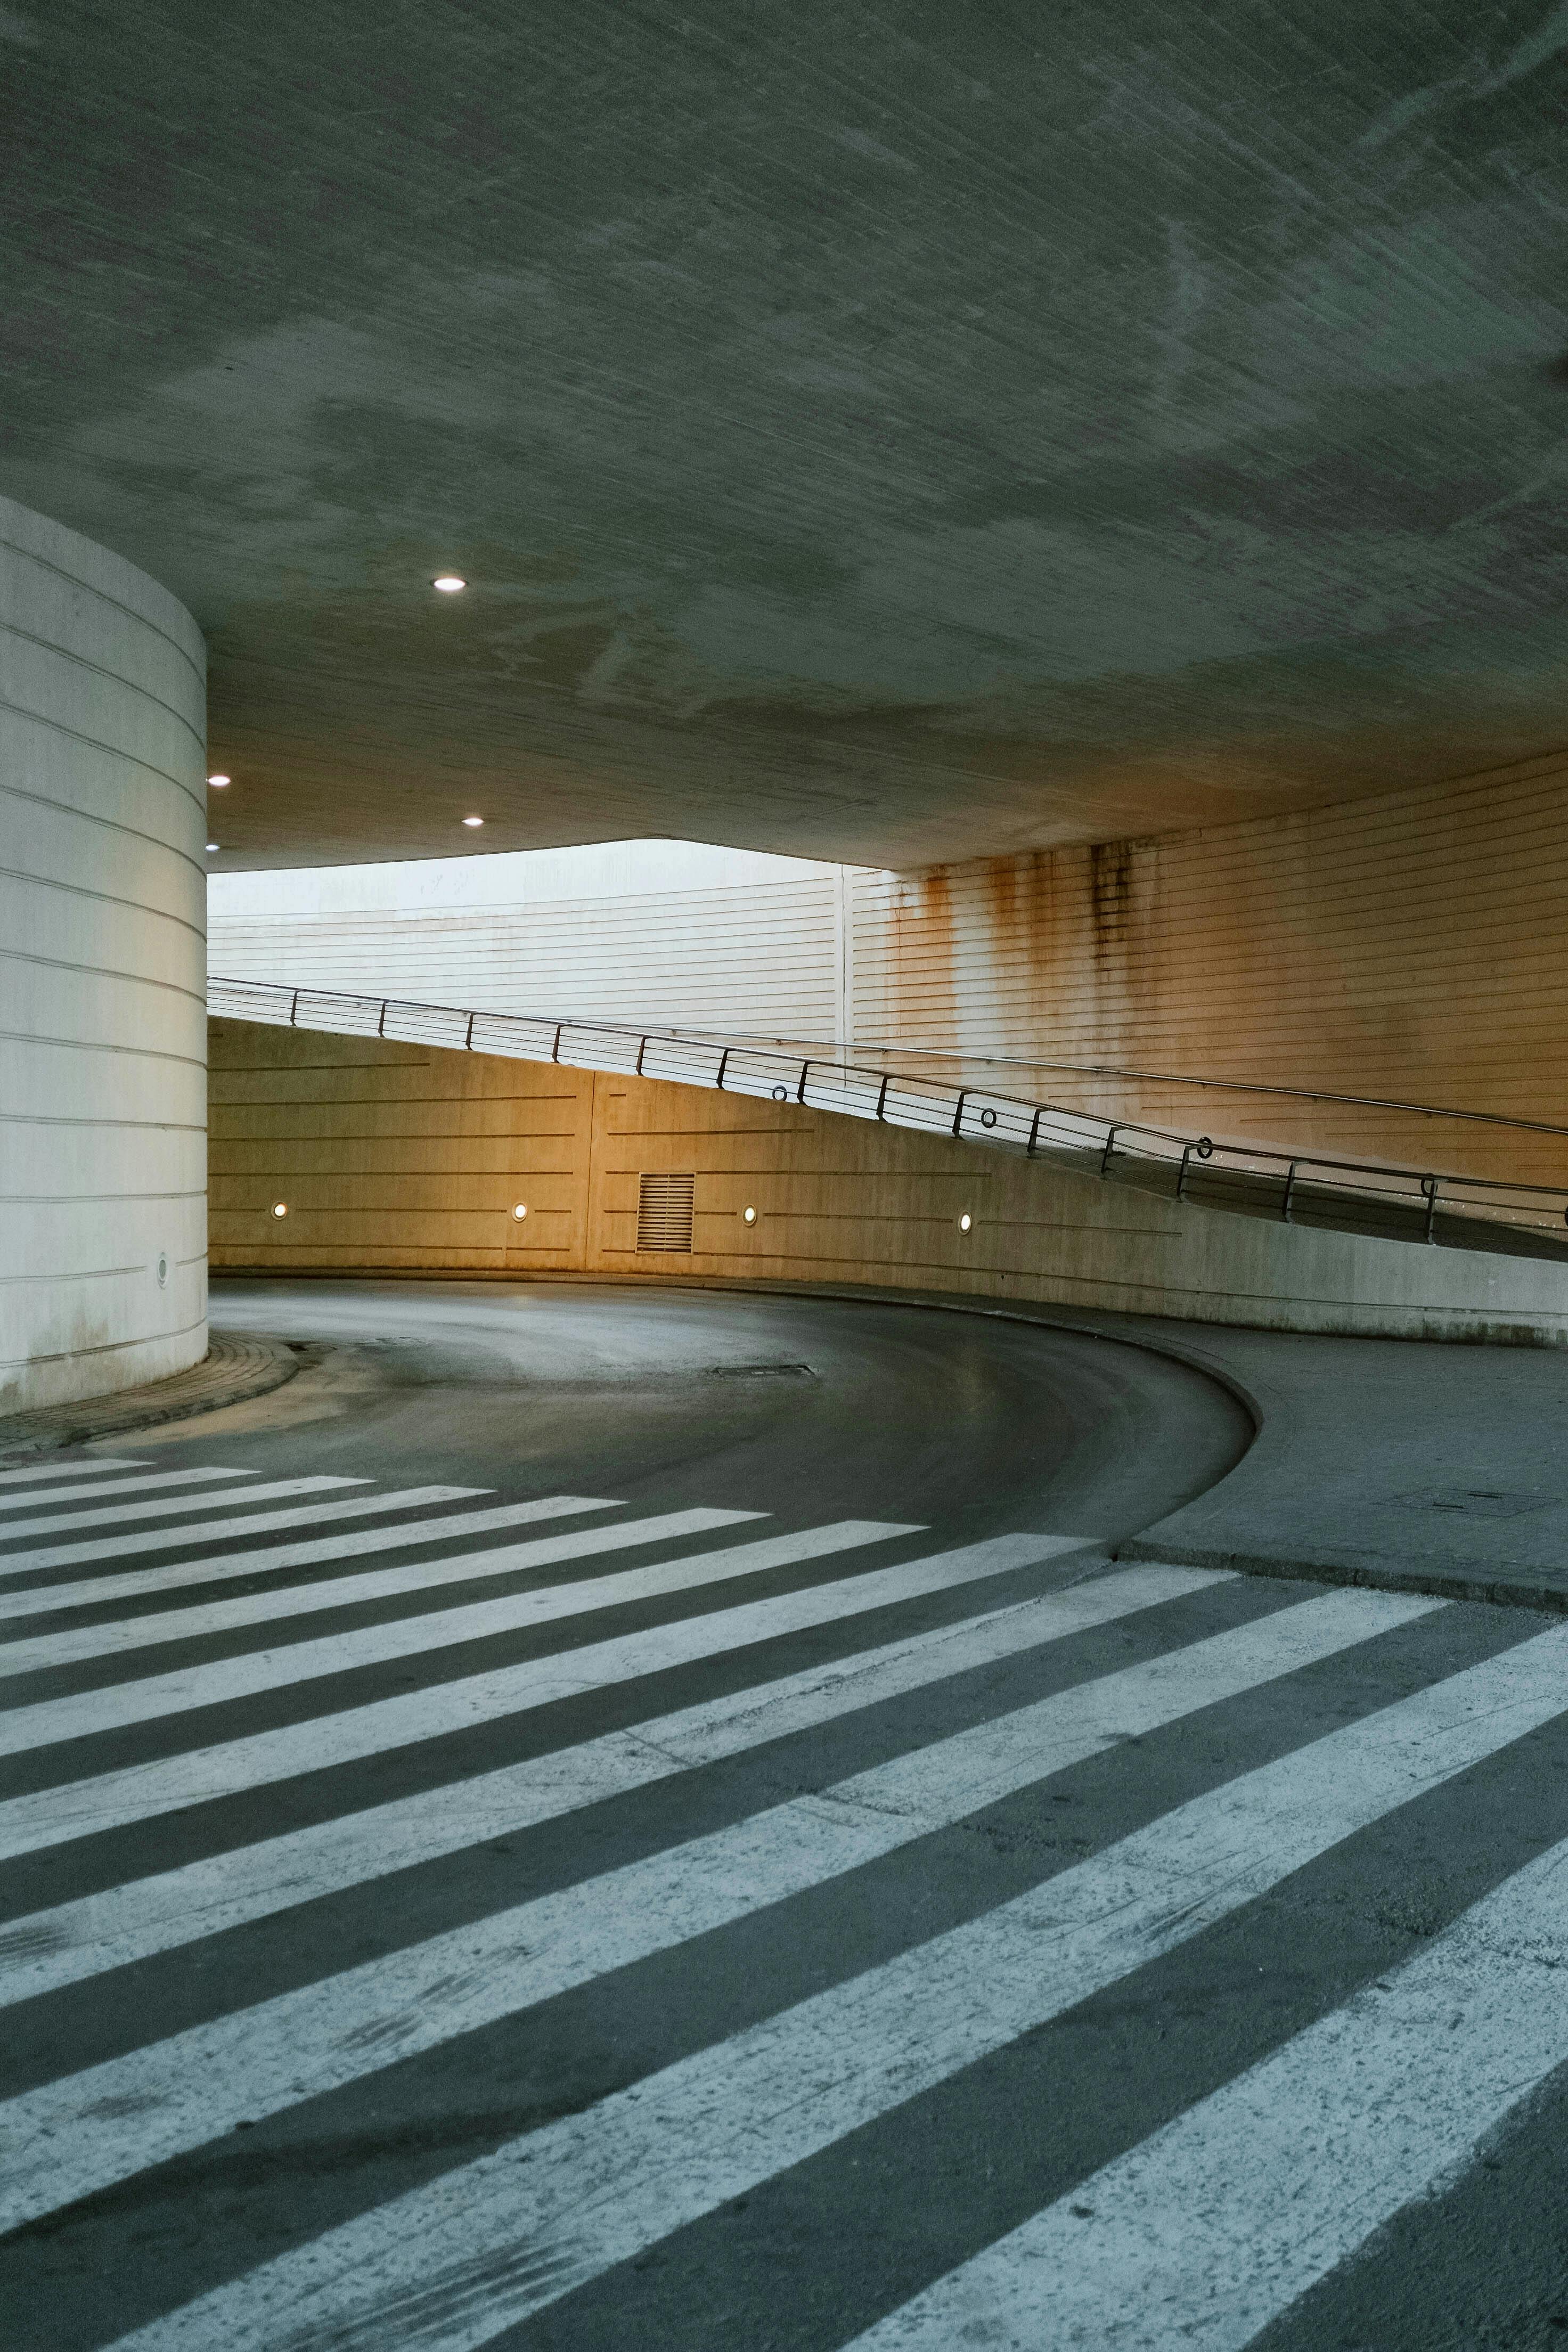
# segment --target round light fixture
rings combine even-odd
[[[463,591],[467,585],[466,579],[453,573],[444,573],[434,578],[432,585],[437,591],[444,593],[455,593]]]
[[[209,841],[205,845],[207,853],[212,854],[217,852],[220,846],[216,842]]]
[[[231,780],[230,776],[225,773],[215,773],[208,776],[206,782],[211,788],[224,788],[229,785]]]
[[[961,1232],[966,1234],[972,1230],[973,1220],[970,1213],[963,1213],[959,1219],[959,1227]]]
[[[749,1225],[755,1224],[757,1213],[754,1207],[747,1206],[742,1211],[743,1221]]]
[[[465,817],[462,822],[467,828],[477,828],[482,826],[485,821],[481,816],[470,814]]]
[[[526,1204],[520,1202],[514,1205],[510,1213],[513,1220],[520,1222],[527,1218],[528,1211]]]
[[[288,1215],[288,1204],[281,1201],[277,1201],[272,1204],[270,1213],[273,1218],[280,1220]]]

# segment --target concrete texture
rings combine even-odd
[[[1244,1460],[1220,1484],[1122,1546],[1122,1554],[1568,1611],[1568,1360],[1557,1351],[1431,1345],[1175,1328],[1135,1320],[1115,1325],[1094,1318],[1096,1327],[1179,1347],[1184,1358],[1237,1383],[1259,1413],[1259,1433]]]
[[[650,1280],[698,1276],[882,1286],[1285,1329],[1568,1342],[1568,1265],[1482,1249],[1443,1247],[1227,1213],[1019,1156],[827,1112],[636,1076],[221,1019],[212,1028],[212,1244],[215,1265],[284,1270],[604,1274]],[[694,1177],[692,1250],[665,1256],[637,1249],[639,1176],[680,1171]]]
[[[173,1375],[205,1355],[205,1143],[204,646],[191,617],[157,583],[60,525],[0,499],[0,1414],[51,1406]]]
[[[200,1364],[170,1378],[71,1405],[0,1417],[0,1462],[16,1462],[62,1447],[94,1444],[130,1433],[212,1414],[282,1385],[297,1374],[301,1360],[283,1342],[261,1337],[216,1335]]]
[[[1563,744],[1564,557],[1557,523],[1568,321],[1560,268],[1564,29],[1546,0],[1371,0],[1348,20],[1309,1],[1016,12],[811,0],[786,12],[577,6],[248,8],[66,1],[6,9],[0,36],[10,173],[6,489],[118,548],[177,590],[211,637],[226,855],[242,864],[427,854],[469,846],[459,819],[478,807],[489,849],[662,832],[899,867],[1273,812],[1479,772]],[[430,594],[446,566],[469,577],[466,597]]]

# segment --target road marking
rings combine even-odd
[[[117,1528],[155,1517],[170,1517],[241,1504],[277,1500],[369,1484],[366,1480],[323,1474],[268,1482],[217,1498],[207,1493],[156,1498],[143,1503],[64,1513],[0,1524],[0,1535],[7,1544],[40,1534],[50,1535],[77,1528],[111,1525]],[[102,1542],[58,1547],[51,1556],[35,1552],[0,1553],[0,1576],[8,1577],[18,1570],[82,1557],[113,1555],[142,1548],[165,1549],[209,1539],[211,1528],[174,1528],[121,1542],[112,1538]],[[237,1532],[249,1526],[264,1528],[277,1523],[275,1515],[263,1515],[253,1520],[238,1519],[228,1524]]]
[[[293,1724],[60,1784],[0,1802],[0,1858],[21,1854],[472,1727],[475,1724],[574,1697],[858,1615],[924,1598],[1085,1549],[1082,1538],[1017,1534],[844,1578],[759,1601],[734,1603],[700,1616],[589,1643],[534,1661],[489,1670]],[[1171,1582],[1163,1599],[1222,1580],[1215,1571],[1160,1569],[1149,1572]]]
[[[558,1585],[314,1639],[15,1709],[0,1719],[0,1753],[15,1753],[220,1703],[461,1643],[673,1593],[918,1531],[913,1528],[885,1523],[848,1521],[569,1585]],[[689,1509],[584,1535],[510,1548],[520,1569],[710,1531],[766,1515],[740,1511]]]
[[[142,1475],[104,1479],[89,1489],[71,1485],[0,1495],[0,1513],[67,1502],[79,1503],[88,1496],[95,1502],[106,1495],[119,1496],[215,1480],[254,1478],[255,1471],[239,1468],[209,1467],[162,1472],[150,1472]],[[47,1524],[68,1526],[84,1524],[81,1519],[58,1520]],[[0,1519],[0,1538],[10,1533]],[[224,1502],[234,1498],[226,1495]]]
[[[560,2121],[544,2126],[286,2254],[121,2340],[125,2352],[258,2352],[284,2342],[468,2352],[611,2267],[1065,2011],[1244,1906],[1349,1836],[1563,1711],[1568,1627],[1554,1629],[1201,1797],[1014,1902]],[[1548,1969],[1539,2005],[1559,2009],[1553,2049],[1565,2032],[1559,1974]],[[1424,2064],[1433,2041],[1431,2008],[1411,2035]],[[1528,2066],[1510,2096],[1536,2078]],[[1347,2186],[1334,2166],[1331,2194]]]
[[[360,1570],[348,1576],[208,1602],[195,1599],[171,1610],[26,1638],[0,1639],[0,1675],[10,1676],[127,1653],[172,1641],[218,1634],[370,1601],[436,1591],[444,1585],[483,1580],[590,1551],[616,1549],[616,1530],[597,1530],[590,1536],[546,1539],[577,1549],[542,1552],[532,1546],[491,1547],[380,1570]],[[605,1510],[616,1507],[601,1499],[563,1496],[516,1507],[512,1525]],[[415,1490],[403,1500],[441,1499]]]
[[[738,1754],[1226,1580],[1213,1572],[1156,1568],[1131,1571],[881,1645],[514,1765],[227,1852],[12,1921],[0,1928],[0,2005],[21,2000],[316,1898],[494,1839]]]
[[[1108,1747],[1329,1656],[1446,1605],[1430,1598],[1332,1592],[1000,1717],[700,1839],[479,1920],[132,2052],[0,2105],[0,2208],[19,2221],[56,2209],[230,2131],[237,2120],[275,2114],[698,1936],[706,1934],[868,1864]]]
[[[142,1459],[98,1457],[63,1464],[52,1459],[41,1465],[9,1469],[0,1473],[0,1487],[58,1477],[79,1477],[104,1472],[117,1472],[151,1466]]]
[[[1115,2344],[1130,2352],[1161,2352],[1176,2342],[1200,2352],[1241,2352],[1272,2320],[1347,2258],[1406,2204],[1435,2190],[1568,2056],[1568,1843],[1559,1844],[1503,1883],[1382,1985],[1368,1988],[858,2338],[855,2352],[943,2352],[971,2342],[1005,2352]]]
[[[528,1502],[411,1522],[405,1526],[336,1533],[245,1552],[226,1551],[188,1560],[80,1580],[0,1591],[0,1619],[124,1598],[139,1598],[292,1568],[321,1566],[328,1562],[513,1528],[541,1516],[540,1503]],[[494,1490],[428,1486],[388,1496],[370,1496],[305,1510],[270,1515],[263,1525],[318,1524],[383,1514],[393,1507],[406,1510],[425,1502],[454,1499]],[[621,1507],[612,1498],[546,1497],[546,1509],[563,1502],[605,1510]],[[220,1528],[201,1530],[195,1541],[225,1532]]]

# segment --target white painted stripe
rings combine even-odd
[[[31,2219],[226,2133],[240,2119],[278,2113],[668,1948],[713,1930],[867,1864],[1103,1748],[1322,1658],[1444,1604],[1428,1600],[1333,1592],[1013,1712],[677,1848],[508,1909],[84,2071],[0,2105],[0,2211]]]
[[[0,1719],[0,1753],[16,1753],[280,1688],[409,1655],[425,1657],[441,1647],[588,1613],[808,1559],[858,1544],[882,1541],[919,1529],[886,1523],[848,1521],[569,1585],[558,1585],[318,1638],[14,1710]],[[584,1555],[701,1534],[764,1515],[693,1508],[574,1538],[551,1538],[512,1548],[515,1566],[537,1567]]]
[[[247,1551],[226,1551],[123,1573],[0,1592],[0,1620],[124,1598],[139,1598],[298,1567],[316,1567],[333,1561],[514,1528],[547,1515],[560,1503],[607,1509],[620,1507],[613,1498],[556,1497],[415,1521],[405,1525],[339,1533]],[[494,1490],[432,1486],[267,1516],[266,1521],[239,1522],[202,1529],[191,1540],[241,1532],[248,1527],[331,1523],[412,1508]]]
[[[0,1472],[0,1487],[59,1477],[81,1477],[106,1472],[116,1472],[149,1466],[142,1459],[96,1457],[63,1463],[53,1458],[37,1466],[15,1468]]]
[[[518,1568],[616,1548],[615,1532],[548,1539],[569,1548],[541,1555],[535,1547],[505,1546],[467,1550],[433,1561],[405,1563],[382,1570],[360,1569],[350,1575],[209,1602],[195,1598],[172,1610],[0,1643],[0,1675],[8,1676],[126,1654],[176,1640],[220,1634],[366,1602],[436,1591],[446,1585],[483,1580],[515,1572]],[[600,1511],[616,1507],[600,1498],[561,1496],[514,1507],[513,1525]],[[46,1587],[44,1599],[35,1598],[34,1611],[56,1605]],[[413,1489],[404,1501],[444,1499]]]
[[[942,2352],[970,2342],[1005,2352],[1034,2352],[1041,2345],[1159,2352],[1176,2342],[1200,2352],[1237,2352],[1407,2204],[1438,2189],[1568,2055],[1568,1843],[1511,1876],[1387,1980],[1369,1988],[856,2340],[865,2352]]]
[[[117,1528],[149,1519],[183,1516],[232,1506],[265,1502],[367,1485],[368,1480],[331,1475],[317,1475],[261,1483],[237,1494],[216,1497],[206,1493],[156,1498],[142,1503],[64,1513],[0,1524],[0,1537],[7,1544],[41,1534],[50,1536],[74,1529],[111,1525]],[[116,1554],[140,1548],[166,1549],[208,1539],[208,1528],[173,1528],[127,1541],[59,1547],[55,1559],[102,1556],[106,1549]],[[40,1553],[0,1551],[0,1579],[41,1563]],[[266,1515],[254,1520],[231,1522],[239,1528],[249,1523],[263,1528],[274,1522]]]
[[[1196,1800],[1023,1897],[557,2123],[546,2126],[327,2233],[121,2340],[128,2352],[270,2352],[330,2342],[383,2352],[469,2352],[595,2276],[1065,2011],[1233,1912],[1352,1834],[1549,1719],[1563,1706],[1568,1628],[1558,1628]]]
[[[0,1858],[24,1853],[472,1727],[479,1723],[573,1697],[860,1614],[921,1599],[1084,1549],[1079,1538],[1015,1535],[813,1586],[760,1601],[736,1602],[710,1613],[573,1648],[539,1660],[489,1670],[290,1725],[47,1788],[0,1802]],[[1215,1580],[1214,1572],[1160,1569],[1160,1577],[1191,1580],[1170,1588],[1173,1595]]]
[[[297,1905],[500,1837],[786,1737],[1223,1581],[1212,1572],[1157,1567],[1130,1570],[810,1668],[514,1765],[264,1841],[13,1920],[0,1929],[0,2005],[18,2001]]]
[[[103,1479],[87,1490],[76,1484],[0,1495],[0,1514],[29,1507],[39,1508],[59,1503],[79,1503],[88,1497],[96,1502],[105,1496],[119,1496],[216,1480],[255,1477],[255,1471],[236,1467],[206,1467],[164,1472],[150,1472],[141,1475]],[[80,1519],[59,1520],[48,1524],[69,1526],[84,1524]],[[0,1537],[12,1533],[0,1518]]]

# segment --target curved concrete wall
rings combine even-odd
[[[38,515],[0,499],[0,1413],[109,1391],[179,1371],[205,1354],[205,646],[193,619],[169,593],[120,558]]]
[[[891,1286],[1318,1333],[1568,1345],[1568,1264],[1364,1237],[1211,1211],[982,1148],[816,1110],[616,1074],[218,1019],[212,1030],[213,1258],[217,1266],[288,1270],[394,1270],[521,1276],[578,1272],[655,1279],[756,1278]],[[638,1174],[680,1171],[695,1176],[692,1255],[654,1256],[637,1250]]]

